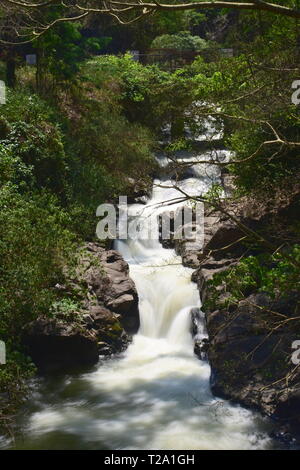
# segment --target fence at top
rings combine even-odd
[[[139,53],[139,51],[131,51],[133,59],[145,65],[157,64],[169,70],[175,70],[186,65],[190,65],[199,55],[209,62],[218,60],[223,57],[234,57],[234,49],[209,48],[201,51],[180,50],[172,49],[150,49],[144,54]]]

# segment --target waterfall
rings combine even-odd
[[[196,285],[191,282],[191,269],[182,266],[181,260],[172,249],[163,248],[158,239],[158,227],[156,239],[118,240],[115,246],[129,263],[131,276],[136,284],[140,301],[139,305],[141,326],[132,343],[122,357],[103,361],[94,371],[71,377],[61,377],[49,382],[42,382],[36,392],[28,421],[24,448],[117,449],[177,449],[181,450],[198,449],[264,449],[270,446],[266,424],[262,418],[248,410],[212,396],[209,385],[210,369],[208,362],[199,360],[193,353],[193,340],[191,334],[191,309],[201,307]],[[166,202],[178,197],[178,191],[172,187],[172,179],[155,180],[152,195],[146,205],[133,205],[130,209],[137,214],[151,214],[157,216],[160,212],[168,210]],[[203,194],[219,176],[217,169],[201,167],[190,177],[180,183],[182,188],[194,194]],[[173,211],[178,206],[171,205]]]

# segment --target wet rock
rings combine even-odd
[[[174,232],[174,220],[175,216],[173,211],[167,211],[160,215],[159,216],[158,220],[159,228],[159,240],[163,247],[167,249],[173,248],[175,247]]]
[[[24,342],[33,361],[41,371],[63,370],[72,367],[89,366],[97,363],[99,357],[96,333],[80,327],[80,325],[70,324],[54,319],[44,317],[40,317],[29,325],[24,333]]]
[[[92,365],[98,362],[99,355],[111,355],[123,351],[129,345],[129,338],[125,333],[119,321],[120,316],[103,307],[97,306],[91,306],[89,313],[83,314],[79,314],[75,320],[71,321],[65,321],[60,318],[54,318],[42,316],[28,325],[24,330],[23,341],[29,354],[40,371],[64,370],[81,366]]]
[[[296,444],[297,444],[297,440],[299,443],[299,439],[295,438],[289,427],[290,426],[282,426],[278,429],[275,429],[270,435],[270,437],[280,442],[285,448],[289,449]]]
[[[194,338],[198,333],[199,331],[199,325],[202,324],[203,319],[202,317],[200,308],[195,308],[191,309],[191,333]]]
[[[112,350],[107,344],[103,342],[99,342],[98,345],[98,349],[100,357],[101,356],[111,356],[113,354]]]
[[[152,185],[151,184],[139,181],[136,181],[132,178],[127,178],[128,186],[128,190],[127,203],[130,204],[138,203],[142,204],[146,204],[147,200],[150,198],[151,194]]]
[[[196,340],[194,346],[194,354],[201,360],[207,360],[207,354],[209,347],[209,340],[206,338],[204,338],[200,340]]]
[[[194,269],[198,267],[199,266],[198,251],[192,251],[187,248],[186,250],[187,251],[182,254],[182,262],[183,266],[188,267]]]

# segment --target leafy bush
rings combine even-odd
[[[48,71],[54,79],[58,81],[65,80],[74,80],[79,68],[81,62],[85,60],[90,54],[99,52],[103,48],[107,46],[112,39],[109,37],[90,37],[86,38],[82,33],[80,23],[76,22],[66,23],[59,23],[44,34],[34,42],[34,46],[39,50],[39,67],[43,72]]]
[[[19,337],[21,327],[41,313],[47,313],[54,295],[51,289],[57,282],[63,278],[62,269],[71,251],[73,236],[67,228],[70,223],[69,216],[59,206],[55,197],[45,194],[26,196],[21,196],[12,185],[7,184],[1,187],[0,192],[0,255],[1,259],[0,278],[0,337],[8,342]]]
[[[14,168],[13,182],[20,185],[28,190],[44,188],[54,192],[62,200],[67,200],[69,191],[67,156],[65,152],[62,132],[54,110],[36,95],[26,92],[13,92],[9,93],[7,105],[1,108],[3,128],[0,143],[1,149],[4,154],[10,153]]]
[[[208,47],[207,41],[203,39],[198,36],[193,36],[187,31],[182,31],[175,34],[166,34],[156,37],[152,43],[150,48],[157,49],[171,49],[187,51],[200,51]]]
[[[14,411],[14,407],[23,399],[26,389],[24,381],[35,371],[34,367],[24,351],[21,342],[23,328],[31,321],[41,314],[48,314],[52,304],[56,297],[54,287],[57,282],[63,280],[63,267],[67,262],[73,250],[73,235],[67,228],[70,224],[69,216],[60,208],[55,197],[45,193],[26,195],[19,193],[16,186],[8,183],[0,185],[0,338],[6,343],[8,363],[0,368],[0,392],[4,398],[0,408],[0,413],[10,413]]]
[[[193,76],[188,69],[179,69],[172,73],[161,70],[157,65],[144,66],[133,60],[129,53],[124,56],[101,56],[87,62],[82,69],[82,76],[88,81],[94,83],[97,87],[108,88],[111,95],[121,107],[124,114],[130,122],[139,123],[150,129],[158,136],[166,125],[178,121],[188,121],[189,117],[187,111],[195,98],[194,80]],[[175,135],[176,139],[183,136],[181,131],[181,135]]]
[[[208,282],[207,289],[207,298],[203,309],[214,310],[221,306],[228,306],[236,303],[253,293],[258,291],[267,293],[271,298],[277,298],[292,290],[299,290],[300,286],[300,245],[294,245],[289,255],[296,263],[293,262],[279,254],[271,255],[266,254],[255,256],[250,256],[241,260],[238,265],[223,272],[215,274],[212,280]],[[220,303],[220,287],[222,287],[222,292],[229,294],[224,301],[222,298]]]

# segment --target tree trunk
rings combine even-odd
[[[16,66],[15,57],[10,57],[6,62],[6,83],[8,87],[14,88],[16,83]]]

